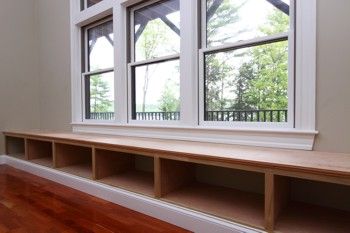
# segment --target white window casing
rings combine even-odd
[[[180,54],[172,55],[180,58],[180,80],[181,120],[171,122],[167,121],[147,122],[130,121],[131,106],[130,93],[130,66],[139,65],[137,61],[128,65],[129,21],[129,12],[130,8],[142,1],[138,0],[105,0],[80,12],[80,0],[71,0],[71,61],[72,93],[72,126],[74,132],[99,133],[115,135],[145,137],[235,144],[257,146],[310,150],[313,148],[314,138],[317,133],[315,126],[315,107],[316,69],[316,0],[296,1],[295,6],[295,21],[290,28],[289,35],[282,34],[275,36],[288,36],[290,49],[296,52],[289,55],[296,57],[289,61],[295,61],[294,69],[289,69],[289,77],[295,77],[295,81],[290,83],[288,88],[289,98],[293,95],[288,105],[289,109],[293,107],[295,111],[288,111],[288,119],[294,119],[287,123],[235,122],[231,125],[224,121],[217,124],[202,124],[202,91],[200,87],[203,81],[203,71],[202,67],[203,55],[209,49],[203,48],[199,50],[200,26],[199,12],[201,1],[193,0],[180,0],[181,30]],[[110,122],[84,121],[83,91],[81,61],[81,43],[82,27],[101,19],[109,15],[113,15],[114,49],[115,121]],[[295,36],[295,40],[289,40]]]

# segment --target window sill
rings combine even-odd
[[[281,129],[269,129],[247,128],[232,129],[216,127],[204,126],[189,127],[185,126],[165,126],[143,125],[138,124],[130,125],[123,125],[112,123],[82,122],[72,122],[73,133],[93,133],[111,135],[141,137],[164,139],[168,139],[205,142],[231,144],[266,147],[290,149],[311,150],[313,149],[314,140],[318,132],[311,130]]]

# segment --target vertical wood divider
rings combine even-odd
[[[96,150],[95,146],[92,146],[92,178],[93,180],[97,180],[97,174],[96,159]]]
[[[9,144],[8,140],[9,142],[8,137],[9,136],[5,136],[5,154],[8,155],[9,155],[9,145],[7,144]]]
[[[56,145],[55,141],[51,142],[53,143],[52,146],[53,163],[53,168],[57,168],[57,158],[56,149]]]
[[[288,204],[290,193],[289,181],[287,177],[278,176],[268,172],[269,173],[265,173],[265,227],[268,232],[273,232],[276,220],[282,209]]]
[[[161,161],[159,156],[155,155],[154,158],[154,192],[155,198],[161,198]]]
[[[29,156],[28,143],[28,139],[26,138],[24,138],[24,148],[25,160],[29,160]]]

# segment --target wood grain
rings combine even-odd
[[[221,144],[157,139],[141,138],[110,136],[105,136],[90,134],[60,133],[55,133],[35,131],[21,132],[12,131],[3,133],[8,136],[19,137],[41,138],[43,139],[58,140],[62,142],[74,143],[108,147],[112,147],[117,150],[129,150],[146,155],[155,154],[158,156],[172,157],[175,159],[178,157],[184,157],[188,159],[199,159],[205,161],[230,163],[232,164],[250,166],[253,168],[262,168],[267,169],[276,168],[287,171],[296,172],[305,172],[311,174],[316,174],[339,177],[344,177],[350,180],[350,155],[346,154],[309,151],[279,149],[258,147],[253,147]]]
[[[175,233],[190,232],[170,224],[100,199],[94,197],[56,183],[4,165],[0,165],[0,232],[51,233],[79,233],[88,232],[109,233],[113,232],[118,233]]]

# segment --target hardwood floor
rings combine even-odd
[[[67,233],[76,232],[82,233],[89,232],[98,232],[137,233],[156,233],[161,232],[172,233],[189,232],[173,225],[125,208],[56,183],[13,168],[6,165],[0,165],[0,233],[35,233],[48,232],[52,233],[61,232]]]

